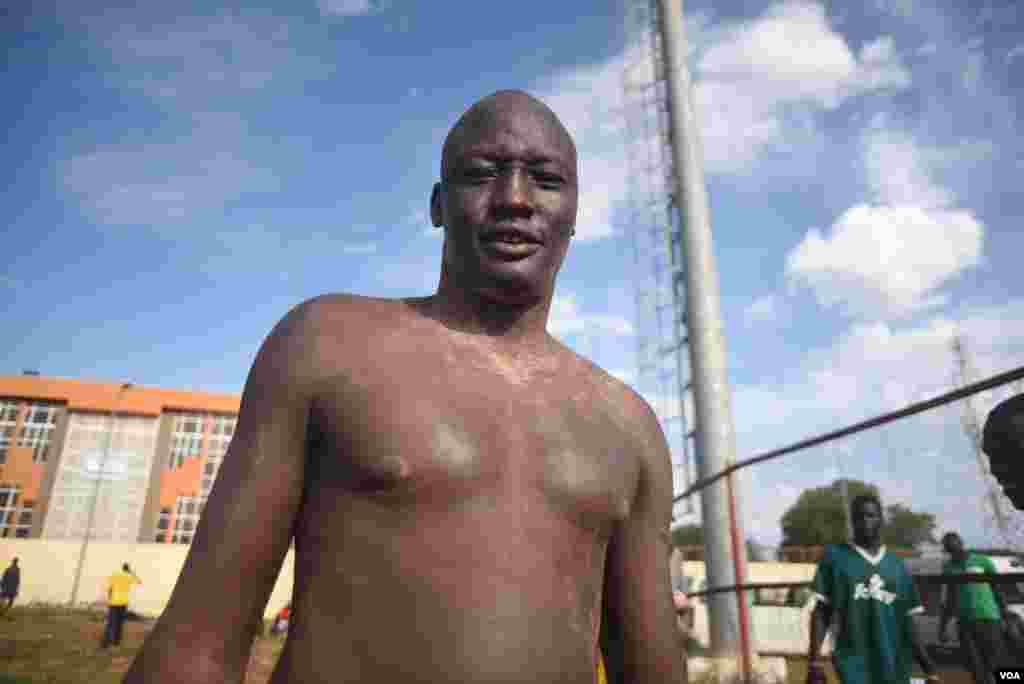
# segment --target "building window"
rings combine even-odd
[[[172,469],[182,466],[186,457],[197,457],[200,453],[202,437],[202,416],[198,414],[180,414],[175,416],[173,430],[171,438],[171,448],[167,468]]]
[[[22,427],[18,435],[17,445],[31,447],[33,451],[33,462],[37,463],[46,462],[51,435],[56,423],[58,407],[52,404],[34,402],[29,404]]]
[[[171,509],[168,507],[164,507],[160,511],[156,527],[156,541],[165,543],[167,539],[167,532],[170,527],[170,523]]]
[[[27,501],[22,503],[15,525],[15,538],[28,538],[32,525],[34,502]]]
[[[230,438],[233,434],[236,424],[236,418],[232,416],[217,416],[213,418],[211,427],[210,434],[216,436],[224,436]]]
[[[176,532],[175,537],[178,543],[188,544],[191,540],[191,533],[197,528],[205,503],[205,497],[198,496],[178,497],[174,528]]]
[[[12,400],[0,400],[0,465],[6,462],[7,453],[13,442],[13,438],[17,419],[18,409],[16,402]]]
[[[0,400],[0,425],[13,425],[16,423],[18,411],[17,403],[12,400]]]
[[[4,538],[16,536],[16,531],[20,528],[18,521],[21,511],[18,505],[19,486],[5,483],[0,485],[0,538]]]
[[[0,425],[0,465],[6,463],[7,458],[7,454],[13,442],[15,428],[12,426],[6,426]]]

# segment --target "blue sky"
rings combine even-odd
[[[622,2],[425,3],[347,0],[300,0],[264,8],[150,3],[140,8],[56,0],[7,17],[2,119],[7,141],[0,208],[4,228],[2,373],[38,368],[43,374],[239,392],[260,340],[289,306],[329,290],[380,296],[428,295],[437,284],[441,240],[425,214],[445,132],[469,103],[499,88],[525,88],[548,102],[572,130],[580,150],[581,211],[576,240],[561,275],[550,329],[574,348],[635,385],[665,414],[656,389],[636,376],[637,337],[652,334],[636,318],[628,198],[622,86],[624,66],[639,63],[629,78],[644,80],[643,56],[625,36]],[[957,329],[966,336],[979,376],[1024,365],[1024,284],[1017,271],[1024,251],[1021,124],[1024,83],[1024,19],[1012,3],[880,2],[863,4],[687,2],[685,12],[719,273],[740,458],[946,390],[954,379],[949,339]],[[878,481],[886,498],[930,511],[978,542],[986,536],[979,504],[981,480],[953,408],[745,474],[744,507],[750,532],[767,543],[778,541],[778,517],[802,489],[841,474]],[[977,403],[982,411],[1003,395],[992,393]]]

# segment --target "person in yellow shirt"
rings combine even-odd
[[[125,618],[130,591],[133,585],[141,584],[141,580],[134,574],[128,563],[124,563],[121,570],[112,574],[108,580],[107,586],[108,606],[109,606],[107,620],[101,644],[101,649],[105,649],[111,645],[120,645],[122,636],[122,628]]]

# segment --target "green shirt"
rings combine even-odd
[[[965,583],[957,586],[951,586],[949,590],[957,592],[957,617],[962,620],[983,621],[1000,620],[999,608],[991,587],[988,583]],[[970,553],[964,561],[959,562],[952,560],[946,562],[943,567],[943,573],[948,574],[996,574],[997,570],[989,557],[983,555]]]
[[[813,580],[813,592],[836,612],[837,624],[833,661],[842,684],[908,684],[912,670],[908,614],[923,612],[915,586],[901,559],[881,548],[875,557],[871,557],[863,550],[848,544],[827,545]]]

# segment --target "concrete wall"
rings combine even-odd
[[[757,652],[763,654],[784,654],[791,655],[806,654],[809,646],[809,618],[814,602],[810,602],[800,607],[774,605],[757,605],[752,608],[751,616]],[[805,582],[813,580],[816,564],[807,563],[751,562],[747,564],[750,583],[765,582]],[[694,613],[694,637],[706,648],[710,646],[707,604],[699,600]],[[704,562],[685,561],[683,565],[684,574],[696,580],[695,585],[699,587],[702,580],[706,579]],[[831,639],[827,638],[822,649],[825,654],[831,652]],[[785,590],[781,590],[770,599],[781,600]],[[761,590],[762,598],[766,598],[774,590]]]
[[[188,551],[185,545],[150,543],[141,544],[90,542],[85,559],[77,602],[88,603],[105,600],[105,581],[124,561],[129,563],[144,583],[132,590],[130,608],[140,614],[155,616],[161,613],[174,587]],[[66,604],[70,599],[81,542],[35,539],[18,540],[4,539],[0,541],[0,568],[6,567],[16,555],[22,568],[22,580],[18,603],[23,604],[35,601]],[[760,653],[807,653],[809,604],[801,608],[781,606],[755,606],[752,613],[758,649]],[[752,562],[747,566],[751,582],[808,582],[814,575],[815,565],[772,562]],[[287,554],[264,614],[268,619],[290,600],[293,581],[294,555],[294,549]],[[700,602],[695,613],[695,636],[703,645],[708,646],[708,622],[706,604]],[[704,563],[684,562],[684,572],[699,581],[705,578]]]
[[[168,601],[188,552],[188,547],[183,545],[150,543],[145,544],[90,542],[85,558],[78,594],[78,604],[105,601],[105,584],[107,577],[127,561],[144,584],[133,588],[129,608],[141,614],[155,616],[160,614]],[[40,539],[1,539],[0,544],[0,568],[7,568],[12,557],[18,557],[21,570],[21,585],[17,602],[22,605],[35,601],[63,604],[70,600],[81,542]],[[290,600],[293,580],[294,549],[286,557],[264,613],[268,619]]]

